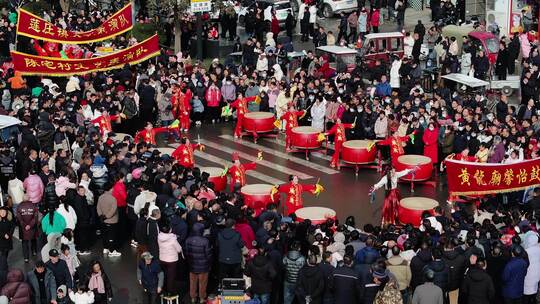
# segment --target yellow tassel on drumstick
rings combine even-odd
[[[263,153],[260,149],[257,154],[257,160],[263,160]]]

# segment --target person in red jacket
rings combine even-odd
[[[190,89],[176,85],[173,88],[173,95],[171,99],[172,111],[174,116],[180,120],[180,129],[185,132],[189,131],[190,123],[191,101],[192,97],[192,93]]]
[[[25,281],[24,273],[19,269],[16,268],[9,271],[7,275],[7,282],[2,288],[0,293],[8,298],[11,304],[25,304],[32,303],[31,294],[31,289],[29,285]]]
[[[126,225],[128,221],[127,214],[127,191],[126,186],[124,182],[124,174],[120,172],[115,176],[116,181],[112,189],[112,196],[116,199],[118,212],[118,228],[119,233],[118,235],[121,239],[120,243],[123,243],[128,237],[129,233],[124,232],[129,228]]]
[[[279,22],[276,15],[275,11],[272,11],[271,28],[271,32],[273,33],[273,37],[276,41],[280,31],[280,27]]]
[[[236,138],[240,138],[242,131],[242,129],[243,119],[246,113],[248,113],[248,109],[247,107],[249,102],[253,102],[256,100],[256,96],[249,97],[245,98],[244,97],[242,93],[239,93],[237,99],[229,105],[231,108],[235,108],[237,112],[237,119],[236,126],[234,132],[234,137]],[[253,135],[256,136],[256,134]]]
[[[372,12],[370,18],[370,24],[373,29],[374,34],[375,33],[379,33],[380,19],[380,13],[379,9],[375,8]]]
[[[240,188],[246,184],[246,171],[252,170],[256,169],[256,163],[254,162],[244,164],[240,163],[239,156],[238,152],[234,152],[232,155],[233,165],[232,167],[227,169],[227,174],[229,174],[231,178],[230,181],[230,191],[234,193],[235,186]]]
[[[185,137],[181,139],[181,144],[175,149],[171,155],[177,162],[179,164],[185,168],[194,168],[194,150],[198,148],[201,149],[205,146],[198,144],[191,144],[188,138]]]
[[[424,155],[431,158],[433,165],[438,164],[438,146],[439,128],[433,123],[429,123],[428,128],[424,132],[422,139],[424,143]]]
[[[286,150],[288,153],[291,149],[292,133],[293,128],[297,127],[298,125],[298,119],[303,117],[306,113],[306,111],[305,110],[301,111],[296,111],[294,107],[294,105],[290,105],[288,111],[282,115],[279,119],[280,121],[284,120],[286,121],[285,125],[286,141]]]
[[[334,167],[340,168],[340,154],[343,143],[347,140],[345,130],[347,129],[354,128],[356,124],[342,124],[341,119],[337,118],[336,123],[330,130],[325,133],[325,136],[334,135],[334,144],[335,142],[334,153],[331,162],[330,166],[333,168]]]
[[[214,82],[212,82],[206,91],[205,95],[205,99],[207,104],[208,116],[211,120],[213,124],[214,122],[220,118],[220,104],[222,96],[221,93],[220,89],[218,88]]]
[[[172,128],[170,127],[165,127],[153,128],[152,122],[148,122],[144,129],[142,130],[137,132],[134,139],[136,143],[141,142],[141,141],[151,145],[156,146],[156,135],[160,133],[167,132]]]

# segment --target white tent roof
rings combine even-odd
[[[445,75],[441,77],[473,88],[481,87],[489,85],[489,82],[469,76],[464,74],[456,73]]]
[[[0,129],[3,129],[12,126],[21,124],[21,121],[18,119],[14,117],[5,115],[0,115]]]

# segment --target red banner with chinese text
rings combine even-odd
[[[20,9],[17,24],[17,34],[36,39],[60,43],[73,44],[82,44],[105,40],[116,36],[132,29],[132,5],[128,4],[109,18],[101,25],[97,28],[86,32],[80,32],[68,31],[56,26],[49,22],[23,9]]]
[[[146,40],[130,47],[104,56],[86,59],[65,59],[53,57],[45,57],[25,54],[15,51],[11,52],[14,66],[14,70],[22,73],[22,75],[40,75],[61,76],[80,75],[98,71],[110,70],[120,68],[126,64],[134,65],[158,55],[160,52],[157,33]]]
[[[534,159],[512,164],[498,164],[467,162],[455,160],[446,160],[446,167],[447,171],[449,195],[481,195],[517,191],[540,185],[540,159]]]

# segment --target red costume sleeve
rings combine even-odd
[[[166,132],[170,129],[166,127],[160,127],[158,128],[153,128],[153,131],[155,135],[161,133]]]
[[[109,117],[110,121],[114,121],[118,119],[120,116],[121,115],[109,115]]]
[[[254,102],[256,100],[257,96],[253,96],[251,97],[247,97],[246,96],[245,101],[249,103],[250,102]]]
[[[303,192],[307,192],[309,191],[313,193],[316,189],[316,185],[314,184],[302,184],[302,190]]]
[[[337,125],[335,123],[331,128],[331,129],[326,132],[327,135],[334,135],[337,129]]]
[[[389,137],[385,139],[377,142],[378,145],[390,145],[392,143],[392,139],[393,138]]]
[[[237,108],[240,102],[239,98],[238,100],[237,98],[236,100],[228,105],[232,108]]]
[[[258,165],[254,162],[249,163],[243,164],[244,168],[246,171],[250,170],[254,170],[256,169],[256,165]]]
[[[342,124],[342,125],[345,129],[349,129],[353,128],[353,124]]]

